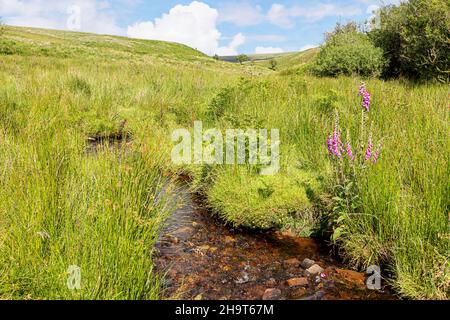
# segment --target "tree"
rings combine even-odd
[[[358,31],[356,24],[351,23],[346,25],[337,24],[336,29],[332,32],[326,34],[326,42],[322,47],[312,67],[312,71],[319,76],[359,75],[365,77],[380,76],[384,64],[383,53],[382,49],[374,47],[367,35]]]
[[[351,21],[345,24],[341,24],[340,22],[337,22],[335,28],[332,32],[326,32],[325,35],[325,40],[327,41],[333,37],[333,36],[341,34],[354,33],[360,31],[358,26],[356,22]]]
[[[219,57],[216,53],[213,57],[214,60],[219,61],[220,58]]]
[[[388,62],[383,72],[384,77],[394,77],[403,76],[418,79],[438,79],[444,81],[450,81],[450,2],[446,0],[411,0],[398,6],[386,6],[380,11],[381,27],[368,33],[375,45],[383,49],[385,58]]]
[[[250,59],[247,55],[243,54],[239,55],[236,58],[239,63],[242,64],[245,62],[250,60]]]
[[[2,20],[0,16],[0,36],[3,35],[3,34],[5,30],[5,28]]]
[[[277,67],[278,63],[275,59],[271,59],[269,63],[270,65],[269,67],[270,69],[275,71]]]

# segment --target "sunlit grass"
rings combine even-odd
[[[331,129],[335,110],[339,111],[342,126],[355,133],[359,125],[360,103],[357,94],[360,78],[319,79],[290,72],[272,73],[255,77],[262,69],[216,62],[190,49],[172,44],[49,31],[12,28],[6,34],[7,44],[0,61],[0,297],[18,299],[159,299],[160,279],[153,272],[152,250],[162,222],[170,210],[156,200],[169,171],[176,171],[170,160],[171,133],[174,128],[191,127],[195,120],[203,120],[205,127],[281,129],[281,176],[263,179],[251,168],[183,167],[194,176],[197,187],[207,195],[209,204],[230,224],[247,226],[291,228],[309,235],[329,213],[322,201],[328,199],[335,184],[326,148],[326,138]],[[358,190],[364,211],[346,222],[349,233],[339,242],[341,255],[354,267],[362,269],[371,264],[381,264],[398,293],[411,298],[449,298],[448,176],[449,132],[448,87],[434,84],[414,85],[397,81],[366,80],[366,84],[373,97],[371,112],[374,133],[384,141],[379,162],[359,178]],[[95,152],[89,151],[88,137],[117,137],[121,132],[131,139],[119,148],[101,147]],[[67,289],[67,268],[71,265],[81,266],[82,290]],[[314,176],[310,186],[298,177],[303,174]],[[273,209],[282,211],[282,218],[264,211]]]

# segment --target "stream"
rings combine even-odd
[[[315,239],[298,237],[289,233],[277,231],[260,232],[243,229],[235,229],[226,225],[206,208],[204,201],[190,190],[187,182],[177,182],[175,190],[172,189],[173,183],[168,179],[158,197],[160,201],[165,201],[168,206],[174,209],[172,215],[167,219],[165,227],[155,246],[155,271],[164,278],[163,299],[211,300],[259,300],[263,298],[269,299],[310,300],[355,300],[398,299],[389,291],[388,286],[383,286],[381,291],[367,289],[365,274],[346,269],[344,265],[333,258],[328,247]],[[99,148],[107,148],[113,150],[123,150],[129,139],[103,138],[90,138],[87,143],[86,154],[95,154]],[[303,264],[304,259],[309,259],[322,268],[321,272],[315,275],[308,275]]]
[[[327,247],[314,239],[296,237],[288,233],[276,232],[256,232],[228,227],[208,211],[201,199],[190,192],[188,186],[180,186],[175,193],[178,204],[176,210],[168,219],[166,227],[156,245],[155,264],[157,272],[165,277],[163,299],[213,300],[258,300],[267,295],[271,299],[309,300],[336,299],[396,299],[385,286],[383,291],[367,290],[365,275],[348,269],[332,257]],[[305,269],[300,266],[305,258],[311,259],[325,270],[318,275],[305,276]]]

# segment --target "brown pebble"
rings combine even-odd
[[[269,288],[271,289],[266,289],[262,298],[262,300],[279,300],[281,297],[281,290],[279,289],[273,288]]]
[[[303,286],[307,286],[308,284],[308,279],[305,277],[301,277],[303,278],[293,278],[286,281],[287,285],[290,287]]]

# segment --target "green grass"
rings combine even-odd
[[[306,172],[297,171],[269,176],[263,176],[250,172],[244,167],[238,168],[225,168],[216,175],[214,185],[207,191],[207,196],[212,208],[216,212],[225,220],[236,226],[243,226],[248,228],[265,229],[276,228],[295,229],[301,236],[310,236],[317,227],[318,218],[314,215],[313,204],[314,196],[320,192],[320,184],[314,176]]]
[[[168,171],[184,170],[193,175],[196,187],[204,193],[213,210],[233,226],[292,229],[303,235],[320,232],[325,219],[335,228],[332,197],[336,183],[326,149],[326,139],[332,127],[334,110],[339,112],[342,126],[355,135],[359,126],[360,106],[357,89],[361,79],[346,77],[335,79],[309,77],[300,72],[318,50],[279,58],[279,73],[270,72],[266,67],[218,62],[192,49],[177,44],[38,29],[8,27],[0,42],[0,212],[0,298],[25,299],[154,299],[160,297],[160,279],[153,272],[152,249],[164,219],[171,210],[154,201],[166,180]],[[400,81],[367,80],[366,84],[373,97],[371,114],[374,135],[384,138],[380,161],[358,177],[359,212],[349,212],[351,218],[341,221],[347,232],[337,241],[343,258],[356,268],[364,269],[367,265],[379,263],[401,295],[412,298],[448,299],[449,285],[448,172],[449,136],[448,87],[436,84],[416,85]],[[231,128],[279,128],[281,137],[281,174],[271,177],[260,177],[253,166],[231,167],[186,166],[178,169],[170,160],[172,129],[191,126],[195,120],[204,120],[204,127]],[[132,138],[122,149],[105,148],[89,153],[88,137],[111,137],[124,133]],[[67,290],[67,269],[71,265],[81,266],[82,291]]]
[[[110,38],[83,34],[8,27],[5,36],[7,41],[13,37],[19,46],[33,51],[1,56],[0,77],[2,84],[0,91],[0,179],[2,188],[0,194],[0,298],[20,299],[155,299],[160,297],[160,278],[153,273],[152,251],[164,218],[171,212],[155,200],[166,180],[165,175],[170,167],[170,128],[190,122],[197,117],[197,110],[205,108],[216,87],[234,77],[234,69],[216,62],[193,50],[180,45],[154,42],[137,41],[148,53],[137,54],[125,59],[109,51]],[[122,149],[101,148],[93,153],[87,142],[88,137],[108,137],[117,135],[122,130],[129,133],[133,141]],[[81,290],[68,290],[66,283],[70,264],[81,267]],[[83,54],[66,57],[56,53],[79,47]],[[95,55],[83,47],[87,36],[94,38]],[[51,54],[41,54],[42,46],[49,46]],[[184,54],[187,60],[173,65]],[[212,70],[222,70],[220,75]],[[50,44],[47,37],[54,38]]]
[[[284,74],[292,74],[302,72],[303,68],[316,57],[320,49],[318,48],[313,48],[304,51],[298,52],[285,53],[276,55],[260,56],[257,57],[256,64],[262,66],[269,68],[270,66],[270,60],[276,60],[276,70],[281,72]]]
[[[343,258],[351,265],[362,270],[373,263],[382,265],[386,274],[390,274],[393,285],[403,296],[417,298],[447,298],[449,289],[448,186],[448,128],[447,89],[444,85],[411,85],[407,83],[367,80],[367,86],[373,97],[371,116],[372,124],[367,124],[366,131],[371,127],[375,136],[384,139],[381,157],[377,165],[368,168],[364,175],[358,176],[358,194],[361,204],[358,212],[350,212],[351,219],[345,220],[345,235],[339,239],[338,244]],[[326,150],[326,139],[332,127],[334,109],[340,113],[342,128],[349,128],[353,137],[360,125],[361,103],[357,95],[358,80],[351,78],[328,79],[290,75],[286,76],[275,76],[236,85],[235,89],[228,91],[231,96],[225,100],[227,105],[222,111],[223,115],[216,123],[223,128],[241,126],[272,128],[281,128],[282,173],[295,169],[306,170],[321,175],[327,190],[317,197],[315,217],[320,216],[333,222],[339,218],[324,208],[333,195],[335,183]],[[247,173],[225,169],[217,174],[210,172],[206,192],[213,207],[230,223],[245,226],[270,227],[277,225],[282,228],[291,228],[292,224],[283,219],[287,210],[274,218],[271,210],[291,205],[301,211],[308,203],[304,197],[304,191],[292,187],[296,177],[288,173],[290,182],[275,184],[273,202],[265,200],[257,201],[262,179],[252,174],[254,169],[250,168]],[[302,233],[302,227],[308,224],[309,216],[304,219],[300,214],[297,218],[298,231]],[[284,179],[281,173],[280,182]]]

